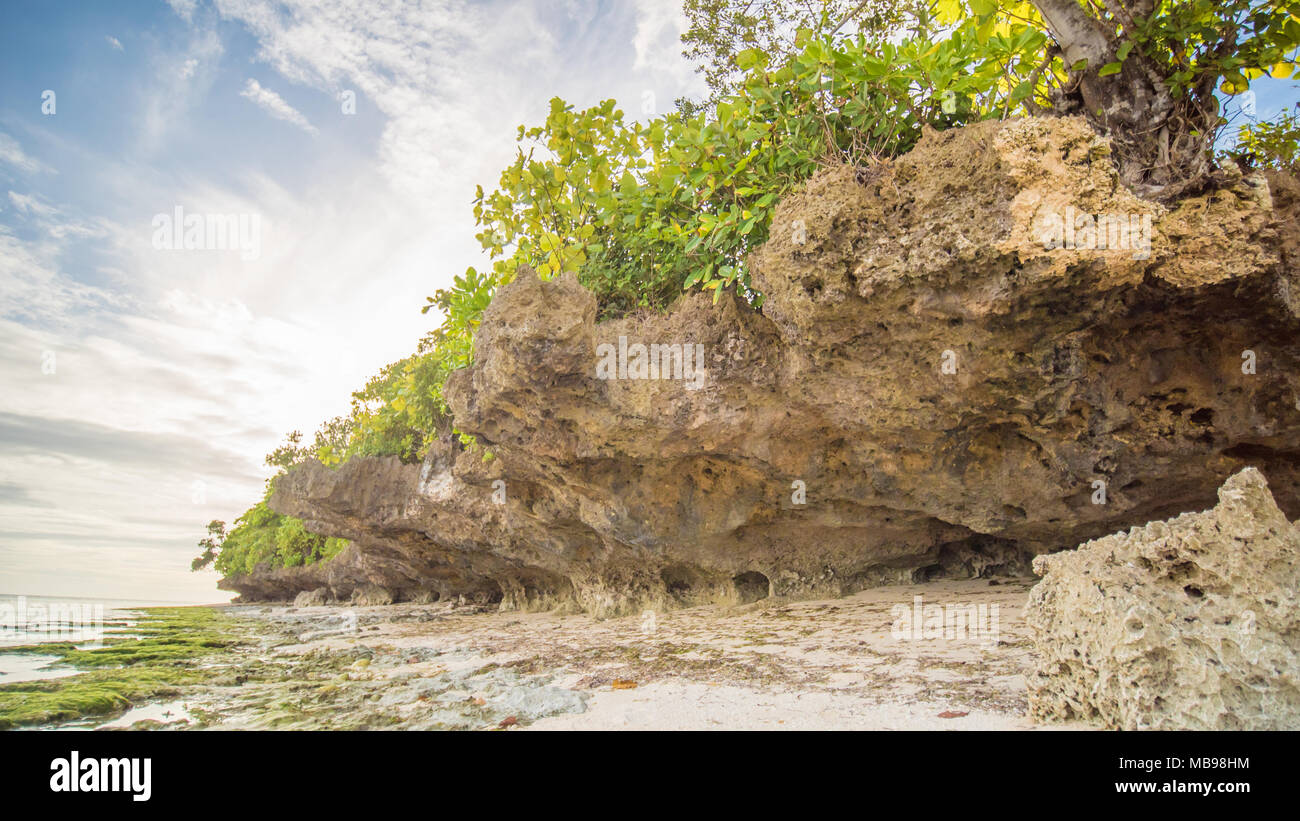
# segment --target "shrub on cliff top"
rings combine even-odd
[[[878,4],[822,4],[820,14],[766,3],[760,9],[780,20],[757,20],[748,0],[687,0],[692,27],[685,37],[714,85],[714,105],[703,112],[695,106],[644,122],[629,122],[612,99],[579,112],[556,97],[543,125],[518,130],[519,151],[491,194],[479,187],[474,202],[480,244],[492,260],[490,270],[469,269],[423,306],[443,313],[444,323],[431,338],[430,353],[459,367],[469,362],[472,336],[493,293],[525,263],[546,277],[571,270],[598,298],[602,317],[641,307],[664,308],[683,288],[737,289],[758,307],[763,299],[750,286],[745,256],[767,238],[775,202],[823,165],[894,156],[911,148],[925,126],[947,128],[983,119],[1029,113],[1080,113],[1116,140],[1122,175],[1150,195],[1173,195],[1199,183],[1209,168],[1215,136],[1224,124],[1215,92],[1241,94],[1255,76],[1290,76],[1300,40],[1300,15],[1250,0],[1155,2],[1151,0],[987,0],[918,2],[882,15]],[[835,34],[847,22],[860,30],[849,37]],[[722,58],[734,59],[734,71],[722,71]],[[787,43],[778,35],[800,25]]]
[[[425,307],[443,311],[448,333],[474,328],[493,291],[527,264],[545,278],[570,270],[597,295],[602,315],[616,315],[640,307],[664,308],[686,287],[716,291],[736,286],[757,306],[763,297],[751,290],[745,257],[767,237],[771,215],[779,199],[823,166],[895,156],[910,149],[926,126],[941,128],[1029,111],[1035,101],[1046,105],[1048,85],[1036,65],[1047,36],[1027,25],[1002,22],[984,31],[970,18],[938,37],[926,30],[897,42],[798,34],[798,51],[780,63],[761,49],[745,49],[736,56],[744,80],[705,114],[676,112],[643,122],[629,121],[613,99],[580,111],[556,97],[543,124],[518,129],[519,150],[491,194],[479,187],[473,204],[481,246],[492,260],[490,270],[469,269],[451,288],[437,293]]]
[[[261,567],[289,567],[305,565],[328,559],[340,552],[347,543],[345,539],[329,538],[308,532],[301,520],[276,513],[269,508],[263,500],[240,516],[233,528],[226,534],[223,521],[212,521],[207,528],[211,536],[199,542],[204,551],[192,563],[192,570],[198,570],[211,565],[224,576],[249,574]]]

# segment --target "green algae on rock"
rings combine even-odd
[[[37,653],[58,657],[61,663],[89,670],[73,676],[0,685],[0,729],[71,721],[88,717],[112,717],[145,700],[174,696],[183,688],[215,677],[215,670],[199,667],[200,660],[245,641],[240,622],[212,608],[147,608],[134,638],[107,638],[102,647],[80,649],[69,642],[6,648],[5,653]]]

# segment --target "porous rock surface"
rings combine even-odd
[[[1278,508],[1261,473],[1249,467],[1224,482],[1214,509],[1147,525],[1092,541],[1076,550],[1036,557],[1033,569],[1044,578],[1032,590],[1025,614],[1040,663],[1029,679],[1030,715],[1041,720],[1083,719],[1116,729],[1300,729],[1300,529]]]
[[[1295,232],[1296,203],[1274,204],[1261,177],[1166,207],[1135,198],[1118,181],[1107,143],[1080,119],[1015,119],[925,135],[913,152],[890,162],[824,171],[777,207],[769,239],[750,259],[754,284],[766,296],[760,312],[733,296],[685,295],[671,311],[595,323],[596,301],[570,274],[545,282],[526,269],[494,296],[477,335],[474,366],[454,374],[445,391],[457,425],[484,448],[465,450],[453,439],[435,443],[422,466],[385,458],[354,459],[334,470],[308,463],[277,481],[270,507],[355,544],[327,563],[226,578],[222,584],[249,599],[283,599],[324,586],[340,601],[364,584],[383,586],[397,599],[463,597],[511,608],[574,607],[609,615],[677,604],[838,595],[886,582],[1027,571],[1031,557],[1137,524],[1206,507],[1225,478],[1250,463],[1273,479],[1282,508],[1300,512],[1296,457],[1300,450],[1300,281],[1283,237]],[[636,343],[701,345],[705,358],[698,390],[691,379],[597,379],[598,346]],[[1047,217],[1068,210],[1152,218],[1150,250],[1045,247]],[[1242,372],[1248,350],[1256,372]]]
[[[296,595],[293,601],[294,607],[303,607],[322,606],[330,603],[330,593],[329,588],[323,586],[312,590],[303,590]]]

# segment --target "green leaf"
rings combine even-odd
[[[767,54],[760,49],[753,48],[743,50],[736,55],[735,60],[737,67],[742,70],[747,71],[758,65],[766,64],[767,58]]]

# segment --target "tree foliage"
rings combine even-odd
[[[201,549],[200,555],[191,562],[191,570],[196,571],[209,566],[216,560],[227,534],[224,522],[219,520],[211,520],[207,526],[208,536],[200,540],[198,544]]]
[[[839,32],[864,34],[868,40],[881,41],[906,24],[923,25],[929,14],[927,4],[917,0],[742,0],[684,0],[682,10],[690,26],[681,38],[685,48],[682,55],[695,63],[711,91],[707,102],[714,105],[721,96],[739,91],[746,74],[737,65],[737,57],[743,51],[754,49],[763,52],[776,63],[797,52],[801,31],[811,31],[817,36]]]
[[[347,543],[345,539],[329,538],[308,532],[300,520],[275,513],[266,504],[264,499],[237,519],[233,528],[227,533],[224,521],[212,520],[207,527],[208,536],[198,542],[202,552],[191,562],[191,570],[196,571],[212,566],[224,575],[249,574],[259,567],[290,567],[313,563],[335,556]]]
[[[1272,120],[1240,126],[1236,147],[1227,153],[1232,158],[1249,167],[1260,168],[1270,168],[1300,176],[1300,103],[1292,111],[1284,111]]]
[[[471,336],[492,293],[526,264],[547,278],[570,270],[597,295],[603,316],[668,305],[685,287],[716,291],[735,286],[756,305],[762,305],[748,278],[745,257],[767,238],[772,211],[780,198],[822,166],[895,156],[911,148],[925,126],[940,128],[1026,112],[1048,102],[1048,83],[1038,64],[1047,36],[1031,26],[1012,22],[983,27],[967,17],[942,36],[917,35],[886,43],[863,36],[837,37],[801,30],[791,59],[776,64],[763,49],[743,49],[735,57],[742,78],[735,93],[723,94],[708,112],[677,112],[645,122],[629,121],[613,100],[579,111],[556,97],[543,124],[518,128],[518,154],[490,194],[480,187],[473,202],[480,244],[492,261],[490,270],[471,269],[427,302],[445,313],[439,341]],[[464,359],[469,348],[452,349]]]
[[[346,540],[308,533],[302,521],[273,512],[263,500],[238,518],[235,525],[216,547],[215,557],[202,564],[196,559],[191,568],[196,570],[210,563],[223,575],[239,575],[251,573],[259,567],[291,567],[314,563],[334,556],[347,544]],[[204,540],[199,543],[206,548],[200,559],[206,559],[212,555]]]

